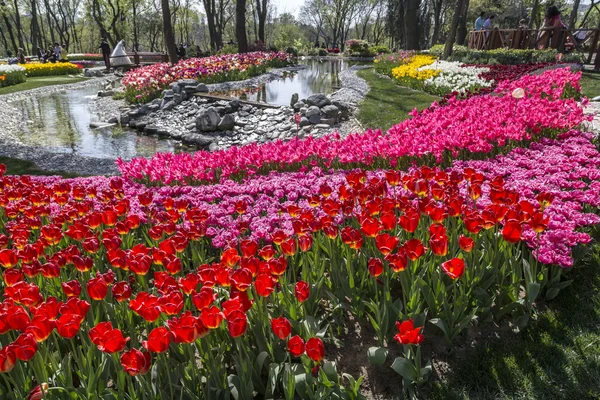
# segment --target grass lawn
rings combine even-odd
[[[580,83],[582,87],[583,94],[591,99],[592,98],[600,95],[600,72],[583,72],[582,77]]]
[[[432,102],[439,100],[439,98],[423,92],[417,91],[397,85],[390,79],[381,77],[372,69],[364,69],[357,72],[359,76],[366,80],[370,89],[360,106],[357,117],[361,124],[366,128],[380,128],[385,131],[394,125],[408,117],[408,113],[416,107],[421,110],[430,106]]]
[[[23,83],[11,86],[0,88],[0,95],[2,95],[33,89],[46,86],[77,83],[91,78],[67,76],[49,76],[47,77],[35,77],[27,78],[27,81]]]
[[[30,161],[22,160],[6,157],[0,157],[0,164],[4,164],[7,168],[6,173],[8,175],[32,175],[53,176],[57,175],[62,176],[66,178],[71,178],[80,176],[81,175],[57,171],[59,172],[51,172],[42,170],[37,167],[34,163]]]
[[[450,373],[440,379],[436,378],[425,391],[431,399],[600,399],[600,242],[600,232],[596,232],[591,250],[583,261],[579,262],[567,276],[575,282],[560,292],[556,298],[540,306],[542,310],[523,332],[514,333],[508,329],[500,329],[497,335],[487,340],[482,340],[472,347],[466,346],[450,358]]]

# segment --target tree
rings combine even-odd
[[[262,43],[266,43],[265,34],[265,26],[267,15],[269,0],[256,0],[256,8],[258,19],[258,38]]]
[[[420,5],[421,0],[406,0],[404,10],[405,48],[409,50],[417,50],[419,47],[419,22],[418,13]]]
[[[171,13],[170,9],[169,0],[161,0],[163,25],[164,39],[167,50],[169,57],[170,62],[173,64],[177,63],[178,59],[176,46],[174,34],[171,17]]]
[[[451,55],[453,46],[455,41],[459,21],[463,8],[465,0],[457,0],[455,9],[450,28],[448,36],[446,41],[445,46],[443,57],[447,58]]]
[[[568,27],[570,29],[574,29],[578,14],[580,2],[580,0],[574,0],[573,7],[570,17]]]
[[[246,0],[236,0],[236,36],[238,43],[238,52],[243,53],[248,52],[248,44],[246,30]]]

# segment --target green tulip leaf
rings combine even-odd
[[[384,364],[387,358],[389,351],[387,348],[381,347],[375,347],[375,346],[369,348],[367,354],[368,352],[368,358],[370,363],[375,366],[380,366]]]
[[[416,380],[417,374],[414,367],[412,363],[406,359],[402,357],[397,357],[391,366],[392,369],[405,379],[412,381]]]

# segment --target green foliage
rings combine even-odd
[[[319,50],[318,48],[318,55],[321,56],[328,56],[329,54],[326,49],[324,49],[320,48]]]
[[[26,81],[26,76],[24,71],[15,71],[4,74],[0,72],[0,88],[5,87],[12,86]]]
[[[455,45],[451,56],[449,60],[477,64],[500,64],[509,65],[529,63],[539,63],[552,62],[556,61],[558,51],[553,49],[538,50],[534,49],[506,49],[484,50],[470,50],[464,46]],[[577,53],[562,53],[561,62],[582,62],[581,54]],[[444,51],[444,45],[436,45],[431,47],[430,53],[436,56],[441,57]]]
[[[225,44],[221,50],[219,50],[217,54],[222,54],[220,55],[227,54],[234,54],[238,53],[238,49],[237,45],[233,44]]]
[[[375,45],[371,46],[371,51],[376,54],[390,54],[391,52],[388,46],[382,45]]]
[[[112,99],[115,100],[121,100],[126,98],[126,96],[125,92],[119,91],[117,91],[112,95]]]

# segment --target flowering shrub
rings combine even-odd
[[[503,48],[491,50],[469,50],[468,47],[455,45],[450,60],[455,61],[472,64],[498,64],[509,65],[530,64],[556,62],[558,53],[556,49],[546,49],[542,50],[532,49],[505,49]],[[562,62],[567,63],[582,63],[582,54],[575,52],[562,54]],[[444,45],[435,45],[430,49],[430,53],[436,56],[441,57],[444,51]]]
[[[474,92],[486,87],[490,87],[494,84],[494,80],[486,78],[484,74],[489,73],[490,69],[483,66],[468,66],[455,62],[439,60],[430,65],[425,66],[420,69],[422,71],[432,70],[439,71],[439,74],[431,77],[423,81],[423,89],[427,92],[440,95],[444,95],[451,92],[464,93],[468,91]]]
[[[55,63],[31,63],[21,64],[21,66],[25,68],[28,77],[47,76],[78,74],[81,72],[81,66],[76,65],[69,62],[59,62]]]
[[[572,73],[566,68],[546,72],[538,76],[527,76],[498,88],[494,94],[474,97],[461,101],[455,98],[449,100],[445,107],[434,105],[421,113],[413,112],[413,118],[392,127],[385,135],[380,131],[370,131],[360,134],[352,134],[342,139],[337,135],[331,135],[320,138],[294,139],[288,142],[281,141],[236,147],[214,152],[200,151],[194,154],[158,154],[150,159],[137,158],[127,162],[119,160],[118,165],[124,177],[159,184],[214,182],[222,178],[268,172],[272,170],[293,170],[309,165],[321,165],[325,167],[352,167],[359,166],[372,168],[406,166],[415,161],[422,163],[447,162],[451,159],[472,158],[474,153],[492,153],[514,142],[535,139],[541,135],[549,136],[577,127],[585,118],[580,105],[572,99],[560,99],[566,86],[577,90],[581,73]],[[515,87],[527,88],[525,99],[515,99],[510,95]]]
[[[421,67],[428,66],[432,64],[436,61],[435,57],[428,55],[416,55],[408,59],[406,63],[392,69],[391,74],[395,79],[408,86],[415,86],[415,84],[422,87],[421,82],[437,75],[441,72],[434,69],[421,69]]]
[[[25,69],[23,67],[16,65],[0,65],[0,87],[5,87],[21,83],[26,81]]]
[[[292,62],[291,55],[282,52],[276,53],[254,52],[241,54],[230,54],[200,58],[195,58],[183,60],[172,66],[167,63],[161,63],[139,68],[128,72],[122,80],[125,90],[127,100],[133,103],[143,103],[155,98],[174,81],[182,79],[194,79],[206,83],[216,83],[244,79],[264,73],[268,67],[282,67]]]

